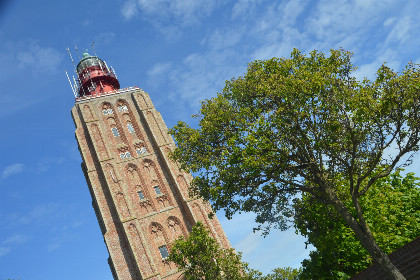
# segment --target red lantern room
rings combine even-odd
[[[77,74],[79,78],[80,83],[80,87],[78,91],[79,98],[80,97],[84,96],[102,94],[111,91],[120,89],[120,85],[114,71],[111,72],[106,63],[102,60],[95,56],[92,56],[87,53],[83,53],[83,57],[80,61],[77,66]]]

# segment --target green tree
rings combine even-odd
[[[371,265],[372,260],[367,251],[361,246],[352,230],[342,220],[332,207],[321,204],[309,194],[305,194],[296,204],[295,228],[308,238],[308,242],[314,245],[317,250],[310,253],[310,259],[303,261],[302,279],[346,279]],[[379,179],[361,199],[361,205],[364,210],[364,216],[378,245],[388,254],[414,239],[420,235],[420,182],[412,172],[403,177],[398,170],[387,177]],[[345,191],[348,187],[345,181],[338,189],[342,195],[346,195]],[[351,199],[347,196],[345,203],[349,209],[351,205]]]
[[[284,267],[286,268],[278,268],[274,269],[271,273],[263,277],[262,280],[299,280],[302,269],[297,269],[289,267]]]
[[[188,239],[182,236],[175,240],[171,245],[171,251],[168,260],[172,261],[179,266],[179,270],[184,272],[184,276],[186,280],[256,280],[297,280],[301,269],[294,269],[289,267],[283,268],[276,268],[269,274],[263,277],[261,272],[250,268],[246,262],[242,262],[241,257],[241,253],[235,253],[232,248],[227,249],[221,247],[219,243],[211,236],[209,232],[200,221],[193,227]]]
[[[193,227],[188,239],[182,236],[173,242],[171,246],[171,251],[168,259],[178,265],[180,270],[184,271],[185,280],[225,280],[229,279],[236,280],[245,280],[258,279],[262,274],[249,268],[247,263],[241,262],[241,254],[236,254],[232,248],[222,248],[216,240],[210,236],[209,232],[200,221]]]
[[[357,81],[352,75],[355,69],[351,63],[351,53],[341,50],[332,50],[329,57],[315,50],[307,57],[294,49],[290,59],[278,58],[250,63],[244,76],[226,82],[225,88],[217,96],[202,103],[199,119],[199,128],[195,129],[180,121],[171,131],[179,145],[172,155],[181,165],[183,169],[196,174],[191,186],[193,192],[210,201],[215,210],[223,208],[228,219],[234,212],[251,211],[257,214],[256,220],[268,233],[270,226],[285,229],[293,214],[293,197],[299,192],[310,193],[325,205],[331,205],[355,234],[362,245],[389,276],[395,279],[405,279],[377,244],[364,217],[360,200],[378,179],[386,177],[400,164],[403,156],[408,156],[419,149],[420,127],[420,85],[419,70],[416,64],[409,63],[402,73],[396,73],[384,65],[380,67],[375,80]],[[347,192],[352,202],[350,209],[340,197],[337,188],[343,176],[349,183]]]

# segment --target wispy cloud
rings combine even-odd
[[[42,173],[47,171],[52,167],[56,165],[61,164],[65,161],[65,158],[63,157],[49,157],[51,158],[46,158],[42,159],[37,163],[36,167],[36,171]]]
[[[158,31],[168,38],[173,38],[182,33],[183,28],[200,24],[204,18],[208,18],[216,8],[223,4],[223,2],[218,0],[136,0],[126,0],[121,7],[121,14],[125,20],[131,20],[141,13],[141,19],[149,21]]]
[[[5,239],[2,243],[5,246],[0,247],[0,257],[5,255],[9,253],[12,249],[18,245],[24,244],[25,243],[29,240],[28,236],[21,234],[15,234]]]
[[[232,19],[239,19],[244,18],[248,19],[252,16],[254,16],[257,11],[257,4],[261,2],[261,0],[238,0],[234,5],[232,11]]]
[[[269,273],[273,268],[273,258],[279,266],[283,266],[300,267],[300,262],[303,258],[308,257],[309,253],[314,247],[310,246],[305,250],[305,238],[296,234],[293,229],[282,231],[274,229],[265,237],[261,236],[261,232],[253,232],[251,228],[256,227],[255,218],[255,214],[251,213],[245,213],[234,215],[231,220],[227,220],[220,211],[218,215],[220,221],[234,248],[243,253],[243,260],[249,263],[253,266],[258,267],[265,273]],[[248,225],[246,229],[243,227],[243,223]]]
[[[56,71],[59,65],[63,59],[63,54],[54,48],[42,46],[36,41],[31,40],[21,44],[20,49],[17,53],[16,57],[18,62],[19,67],[23,68],[28,66],[34,68],[38,71],[42,71],[49,72]]]
[[[59,235],[54,237],[49,243],[46,248],[49,252],[56,250],[60,248],[67,243],[74,239],[78,237],[78,234],[70,233],[63,233]]]
[[[11,244],[15,245],[22,244],[28,241],[28,236],[21,234],[17,234],[13,235],[3,241],[3,244]]]
[[[125,2],[124,1],[122,8],[121,7],[121,12],[123,16],[126,20],[129,20],[138,14],[138,8],[137,1],[135,0],[129,0]]]
[[[11,249],[8,247],[0,247],[0,257],[1,257],[9,253]]]
[[[68,222],[63,225],[51,228],[52,232],[54,233],[54,237],[50,239],[48,244],[46,248],[49,252],[56,250],[60,248],[79,236],[78,233],[74,229],[84,224],[85,222],[84,218],[80,218],[77,220],[72,221],[74,222]]]
[[[261,236],[256,233],[250,232],[247,236],[234,245],[235,249],[241,252],[245,255],[251,255],[260,245],[262,241],[262,240]]]
[[[2,172],[2,178],[6,178],[10,176],[18,174],[24,171],[25,169],[25,165],[21,163],[14,163],[16,164],[12,164],[5,167]]]
[[[27,39],[12,41],[8,40],[0,35],[0,65],[0,83],[7,85],[11,80],[21,80],[22,75],[37,75],[41,74],[46,77],[56,75],[59,67],[65,54],[49,46],[41,45],[37,40],[25,38]],[[0,101],[4,109],[0,111],[0,118],[34,105],[41,102],[50,95],[47,91],[41,95],[35,95],[29,90],[27,83],[14,83],[11,87],[15,90],[14,94],[4,90],[0,92]]]
[[[102,32],[94,37],[94,39],[95,45],[102,46],[108,45],[109,44],[115,40],[116,36],[117,35],[113,32]]]
[[[390,0],[379,3],[375,1],[349,1],[341,0],[333,2],[325,0],[314,2],[308,0],[273,2],[246,0],[238,0],[233,6],[231,12],[231,22],[204,34],[201,41],[202,47],[200,51],[186,55],[181,62],[161,61],[155,64],[148,73],[148,83],[153,87],[159,87],[159,84],[169,85],[172,90],[169,96],[170,102],[176,102],[179,107],[189,107],[196,111],[200,101],[213,96],[223,88],[225,79],[241,75],[245,72],[247,63],[256,59],[267,59],[273,57],[289,57],[293,47],[307,53],[314,49],[329,53],[329,49],[342,47],[355,53],[353,64],[363,61],[355,75],[357,78],[372,77],[380,65],[385,61],[391,68],[398,69],[404,64],[405,46],[410,43],[412,50],[420,44],[420,37],[413,35],[420,31],[420,23],[415,22],[415,13],[420,7],[417,1],[408,1],[403,5],[395,0]],[[167,18],[176,17],[176,10],[166,11],[170,4],[166,1],[139,1],[139,8],[143,13],[160,15]],[[195,11],[198,6],[193,6],[190,11]],[[215,2],[211,6],[221,5]],[[418,58],[418,54],[414,54],[414,59]],[[160,82],[156,83],[157,78]]]
[[[28,211],[23,214],[13,213],[9,214],[9,221],[10,221],[9,225],[25,225],[35,223],[47,223],[54,219],[57,219],[61,215],[60,208],[57,203],[48,203],[44,204],[40,204],[33,207]]]

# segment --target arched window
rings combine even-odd
[[[134,133],[135,131],[135,130],[132,124],[131,123],[127,123],[127,128],[130,133]]]
[[[117,128],[116,127],[112,127],[111,130],[114,136],[115,137],[121,136],[120,135]]]
[[[164,246],[159,247],[159,249],[162,259],[166,259],[169,255],[168,249],[167,249],[166,245],[162,245]]]
[[[145,198],[144,194],[142,190],[139,190],[137,193],[140,199],[140,200],[144,200]]]

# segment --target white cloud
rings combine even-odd
[[[10,214],[13,219],[13,223],[17,225],[36,223],[46,223],[54,219],[58,218],[61,214],[59,210],[61,208],[57,204],[53,203],[46,204],[42,204],[34,206],[31,210],[22,215],[19,215],[15,213]]]
[[[257,8],[257,4],[261,2],[261,0],[238,0],[235,4],[232,9],[232,19],[241,19],[245,20],[249,18],[254,15],[255,15]]]
[[[134,18],[139,14],[141,15],[141,19],[150,22],[154,28],[162,34],[168,39],[177,38],[183,32],[183,28],[195,25],[199,25],[204,19],[209,17],[215,9],[223,3],[223,1],[217,0],[136,0],[127,0],[123,5],[121,9],[121,13],[125,20],[130,20]]]
[[[5,167],[2,172],[2,177],[5,178],[9,177],[10,176],[18,174],[24,171],[25,169],[25,168],[24,164],[19,163],[15,163]]]
[[[0,257],[1,257],[5,255],[10,252],[10,248],[6,247],[0,247]]]
[[[385,44],[389,44],[394,42],[398,42],[398,44],[401,44],[412,38],[415,32],[414,26],[414,19],[410,18],[412,17],[408,15],[388,23],[388,25],[383,24],[388,27],[388,26],[392,26],[392,28],[388,35],[386,39]]]
[[[167,74],[171,67],[172,66],[171,63],[157,63],[147,72],[148,76],[153,79],[158,79]]]
[[[112,32],[104,32],[95,36],[94,40],[95,44],[96,45],[100,46],[104,46],[110,43],[115,40],[116,34]]]
[[[31,41],[21,44],[20,51],[17,52],[16,58],[18,62],[19,67],[30,67],[34,70],[39,71],[51,72],[56,70],[63,59],[63,54],[55,49],[53,48],[40,46],[36,41]]]
[[[77,234],[67,233],[68,232],[64,232],[56,236],[50,240],[50,242],[47,246],[46,248],[48,252],[50,252],[56,250],[60,248],[67,243],[74,239],[78,236]]]
[[[125,2],[124,3],[121,9],[121,12],[123,16],[126,20],[129,20],[138,14],[137,1],[135,0],[129,0]]]
[[[235,244],[234,246],[236,250],[242,252],[244,256],[252,255],[252,254],[260,245],[263,240],[262,240],[261,236],[257,233],[250,232],[247,236]]]
[[[305,238],[296,234],[293,229],[282,231],[273,228],[270,233],[265,237],[261,236],[261,232],[253,232],[252,229],[258,225],[255,222],[255,214],[251,213],[245,213],[234,215],[231,220],[227,220],[220,211],[217,215],[233,247],[238,251],[243,253],[243,260],[251,264],[252,268],[258,268],[264,273],[268,273],[273,269],[277,267],[283,267],[288,266],[296,268],[300,267],[302,259],[308,258],[310,250],[315,249],[311,245],[305,248]]]
[[[61,164],[65,161],[65,158],[63,157],[53,157],[51,158],[45,158],[41,160],[37,163],[36,170],[36,171],[41,173],[44,172],[48,171],[51,167],[56,165]]]
[[[169,22],[173,21],[177,24],[184,26],[189,26],[193,24],[199,23],[203,17],[208,17],[217,5],[217,1],[213,0],[138,0],[138,5],[140,10],[145,14],[151,16],[157,17],[165,22]]]
[[[213,50],[217,50],[229,48],[234,46],[239,42],[246,31],[244,27],[240,27],[238,28],[216,29],[213,33],[209,34],[202,42],[202,44],[208,44],[209,48]]]
[[[11,236],[5,240],[4,239],[3,244],[13,244],[15,245],[22,244],[28,241],[28,237],[26,235],[18,234],[14,234],[16,235]]]

